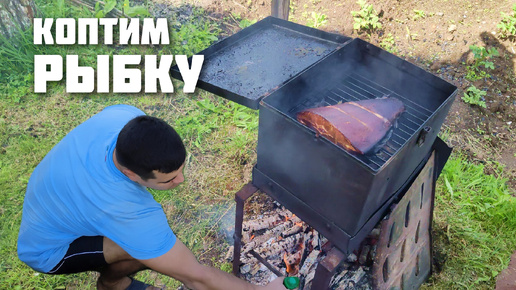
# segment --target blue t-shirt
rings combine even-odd
[[[45,157],[32,173],[27,187],[18,241],[18,255],[21,260],[37,271],[47,272],[54,268],[64,256],[70,243],[81,236],[105,236],[112,240],[136,259],[148,259],[158,257],[170,250],[177,239],[170,228],[161,206],[144,187],[132,181],[117,169],[112,158],[119,132],[128,121],[137,116],[145,114],[140,110],[129,105],[114,105],[106,108],[83,123],[66,135]]]

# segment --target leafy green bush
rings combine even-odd
[[[350,11],[353,17],[355,22],[353,26],[354,29],[360,31],[373,31],[377,29],[383,28],[379,20],[378,14],[371,4],[367,4],[365,0],[358,0],[356,3],[360,5],[361,9],[360,11]]]
[[[106,0],[106,1],[103,7],[102,8],[100,7],[101,3],[102,2],[96,2],[95,5],[95,17],[99,18],[103,18],[104,17],[116,7],[117,1],[115,0]]]
[[[241,21],[240,19],[238,26],[242,29],[243,29],[256,23],[257,22],[256,20],[242,19]]]
[[[141,16],[145,16],[150,17],[151,15],[149,11],[145,6],[141,5],[131,6],[128,0],[124,0],[123,4],[117,8],[121,8],[124,16],[132,17]],[[100,18],[106,17],[117,5],[117,0],[106,0],[105,3],[100,1],[95,3],[95,17]],[[101,9],[101,2],[103,6]]]
[[[123,10],[126,15],[130,17],[143,16],[148,16],[148,17],[152,16],[146,7],[142,5],[131,6],[129,2],[129,0],[124,0],[123,6]]]
[[[201,51],[206,48],[212,43],[218,40],[219,28],[214,24],[205,23],[203,24],[194,24],[188,23],[181,26],[178,31],[173,31],[172,39],[178,42],[174,47],[174,54],[185,54],[190,56]]]
[[[497,25],[501,33],[501,38],[506,38],[510,36],[515,36],[516,34],[516,4],[514,4],[513,9],[512,7],[513,11],[512,15],[501,12],[502,18],[501,22]]]
[[[482,90],[477,89],[475,86],[470,86],[464,93],[464,97],[463,95],[462,100],[467,103],[472,105],[476,105],[481,107],[486,108],[486,104],[484,100],[483,100],[486,94],[486,92]]]

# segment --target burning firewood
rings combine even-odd
[[[278,215],[273,215],[275,216],[270,216],[266,218],[253,220],[248,221],[243,224],[243,227],[244,231],[248,231],[251,232],[270,228],[280,223],[285,220],[280,216]]]
[[[301,260],[302,255],[302,251],[296,251],[295,253],[289,255],[288,256],[286,251],[283,256],[283,260],[286,266],[286,270],[289,275],[293,276],[298,274],[299,270],[299,264]]]
[[[283,226],[288,227],[292,226],[292,224],[302,224],[302,221],[295,215],[289,212],[290,213],[276,214],[265,218],[250,220],[243,223],[243,228],[244,232],[253,232],[258,231],[264,229],[270,229],[280,224],[284,223]]]
[[[307,245],[306,245],[309,251],[316,249],[320,249],[321,247],[319,236],[319,234],[314,230],[310,230],[312,231],[307,232],[304,237],[305,237],[305,241],[307,241]]]
[[[288,251],[284,253],[283,258],[284,263],[285,261],[286,269],[287,273],[291,275],[297,275],[299,270],[299,263],[300,263],[303,256],[305,247],[303,238],[302,237],[300,241],[289,253]]]
[[[312,269],[313,266],[316,265],[317,262],[321,251],[317,250],[313,250],[308,256],[305,260],[300,270],[299,269],[299,274],[302,275],[306,276]]]
[[[291,227],[285,231],[282,232],[282,237],[286,237],[300,232],[303,230],[303,223],[299,222],[297,223],[295,223],[294,226]]]
[[[311,283],[315,275],[315,270],[311,271],[306,275],[306,276],[304,280],[304,285],[308,287],[305,287],[305,289],[311,289],[312,287],[311,288]]]
[[[256,258],[252,256],[247,255],[243,255],[241,258],[241,262],[245,265],[250,264],[254,264],[258,262]]]
[[[373,289],[367,282],[370,280],[364,279],[366,275],[365,267],[358,267],[353,270],[346,270],[344,271],[333,279],[331,288],[336,290],[345,289]]]
[[[339,273],[339,274],[334,276],[331,281],[330,284],[336,286],[334,285],[339,285],[339,287],[341,283],[344,284],[343,280],[345,276],[346,276],[348,272],[347,270],[344,270]],[[335,289],[341,289],[339,288],[331,287]],[[343,287],[344,285],[340,286]]]
[[[263,247],[258,251],[257,252],[262,254],[265,256],[281,255],[282,252],[291,250],[292,249],[297,246],[301,241],[302,243],[303,235],[300,233],[297,234],[270,244],[269,246],[265,246]]]
[[[264,266],[256,257],[250,254],[251,249],[274,268],[284,275],[297,276],[301,279],[300,289],[311,289],[312,281],[319,263],[326,255],[327,248],[323,246],[327,243],[327,239],[287,210],[280,208],[272,212],[267,213],[264,218],[246,221],[243,226],[244,230],[242,254],[241,261],[243,265],[240,270],[245,279],[256,284],[263,285],[275,278],[275,274]],[[367,285],[369,279],[365,273],[369,268],[364,265],[360,265],[360,262],[370,262],[376,251],[376,240],[379,232],[375,232],[366,239],[370,242],[357,252],[359,256],[352,254],[347,257],[347,261],[342,263],[331,284],[332,289],[353,289],[357,285]],[[361,289],[371,289],[366,287]]]
[[[227,253],[226,252],[225,260],[227,261],[231,261],[233,259],[234,247],[235,246],[230,246]]]
[[[255,237],[251,239],[247,243],[245,240],[244,252],[257,248],[259,246],[264,243],[270,243],[274,241],[278,241],[279,239],[277,238],[287,235],[282,235],[282,232],[289,228],[294,220],[295,219],[293,219],[289,221],[279,225],[267,231],[261,235]]]

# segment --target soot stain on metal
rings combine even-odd
[[[256,33],[231,46],[222,49],[207,59],[201,72],[200,79],[214,85],[250,99],[257,99],[263,96],[273,88],[280,85],[337,48],[338,44],[320,39],[315,39],[304,34],[273,25],[260,33]]]

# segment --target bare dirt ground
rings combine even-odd
[[[307,25],[312,12],[327,15],[327,22],[318,29],[365,40],[378,46],[387,38],[392,36],[393,40],[392,53],[446,80],[459,88],[459,92],[442,129],[448,138],[447,143],[451,146],[464,151],[472,162],[484,163],[489,173],[492,162],[498,162],[505,166],[505,171],[509,179],[508,184],[516,193],[516,75],[516,44],[514,39],[505,39],[501,37],[497,25],[502,19],[500,12],[511,13],[515,1],[501,0],[442,0],[428,1],[406,0],[367,0],[379,14],[382,28],[370,34],[359,32],[353,29],[354,20],[351,11],[360,11],[360,6],[353,0],[291,0],[289,20],[301,24]],[[204,8],[212,18],[218,19],[227,36],[239,31],[238,20],[242,18],[259,20],[271,15],[271,0],[198,0],[186,2]],[[499,56],[492,59],[495,69],[487,71],[491,76],[474,82],[466,79],[467,67],[474,60],[469,45],[498,49]],[[485,100],[487,108],[483,108],[465,103],[462,99],[465,90],[472,85],[486,92]],[[512,276],[508,273],[500,275],[515,283],[514,270]],[[167,0],[176,5],[184,4],[183,0]]]

